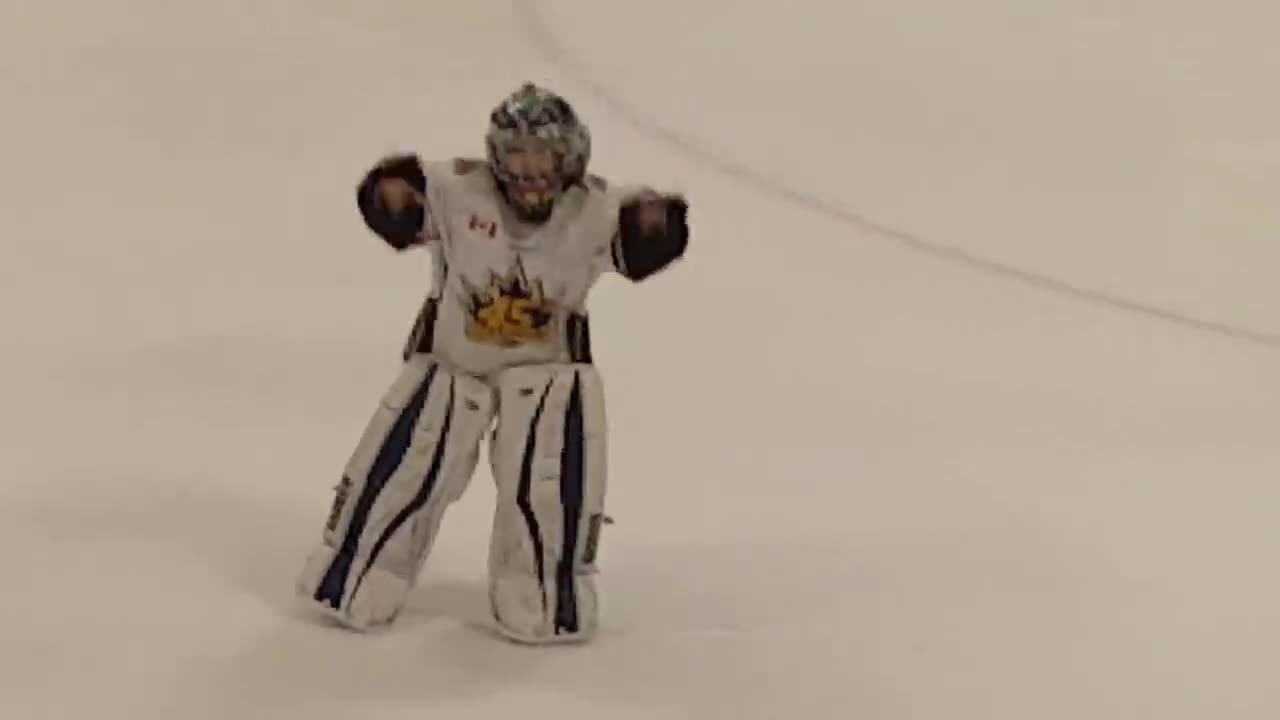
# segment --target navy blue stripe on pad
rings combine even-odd
[[[580,630],[576,593],[576,556],[585,490],[585,446],[583,409],[580,376],[576,373],[565,413],[561,462],[560,493],[563,512],[563,541],[557,571],[557,603],[555,617],[555,633],[576,633]]]
[[[414,429],[427,402],[436,374],[437,366],[432,364],[423,381],[397,419],[382,445],[369,472],[336,555],[314,595],[314,599],[336,610],[340,607],[344,589],[349,578],[360,538],[367,524],[372,507],[388,481],[400,465],[411,443]]]
[[[378,539],[370,552],[368,561],[352,589],[351,596],[355,596],[369,570],[374,564],[387,543],[404,524],[425,506],[437,484],[444,458],[453,415],[455,389],[452,377],[450,381],[448,404],[444,421],[433,454],[431,464],[423,483],[413,498],[396,515]]]
[[[545,578],[544,546],[538,521],[531,504],[532,472],[533,463],[536,453],[536,440],[538,428],[552,383],[550,381],[544,388],[530,424],[526,440],[517,492],[516,502],[525,520],[533,547],[534,562],[542,597],[542,604],[544,613],[547,607],[547,596]]]

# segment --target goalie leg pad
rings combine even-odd
[[[451,372],[426,353],[411,358],[384,397],[347,464],[323,533],[323,544],[309,556],[297,585],[299,594],[347,626],[359,630],[391,622],[399,612],[435,539],[445,509],[464,493],[477,463],[480,440],[493,421],[495,393],[479,380]]]
[[[492,612],[500,631],[510,639],[533,644],[590,640],[598,624],[598,599],[594,576],[606,487],[606,435],[604,397],[600,378],[593,366],[582,364],[517,367],[500,373],[497,381],[499,412],[490,455],[498,494],[490,553],[490,595]]]

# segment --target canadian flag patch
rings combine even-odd
[[[486,234],[490,239],[496,237],[497,223],[493,221],[484,219],[472,213],[469,222],[469,229],[474,232],[478,232]]]

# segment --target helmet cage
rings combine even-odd
[[[493,175],[513,209],[524,219],[538,221],[547,219],[562,194],[574,185],[582,182],[590,156],[591,142],[589,131],[579,120],[569,103],[557,94],[528,83],[508,97],[492,111],[486,136],[487,161]],[[555,158],[555,167],[550,189],[546,191],[515,194],[514,189],[521,179],[512,172],[507,160],[510,151],[518,145],[530,141],[549,146]]]

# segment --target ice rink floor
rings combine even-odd
[[[362,0],[10,0],[0,6],[0,460],[0,716],[8,720],[390,720],[404,718],[1011,720],[1273,720],[1280,716],[1280,193],[1279,6],[1268,2],[804,0],[792,3]],[[398,363],[399,346],[429,282],[427,255],[395,256],[364,229],[354,206],[354,184],[373,161],[397,149],[438,157],[478,153],[489,107],[526,78],[563,90],[593,126],[598,173],[688,193],[695,236],[687,261],[643,287],[610,278],[597,291],[592,330],[609,392],[612,516],[602,547],[605,629],[590,647],[523,649],[489,637],[484,572],[493,483],[482,473],[450,513],[409,613],[391,631],[360,637],[313,622],[293,607],[292,583],[324,520],[341,466]]]

